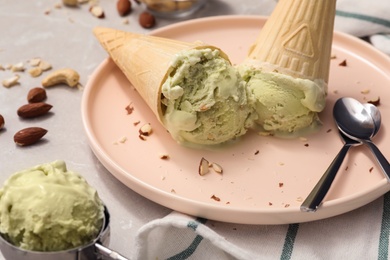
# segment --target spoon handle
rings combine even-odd
[[[345,143],[340,152],[336,156],[330,165],[316,185],[302,204],[300,208],[302,212],[315,212],[330,188],[333,181],[351,145]]]
[[[364,140],[364,143],[367,144],[370,149],[375,156],[375,157],[381,168],[385,174],[385,175],[387,179],[389,183],[390,181],[390,165],[386,158],[385,157],[374,143],[369,140]]]

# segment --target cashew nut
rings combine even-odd
[[[79,74],[74,70],[69,68],[64,68],[66,69],[61,69],[54,71],[47,76],[47,77],[42,80],[42,86],[45,87],[49,87],[60,84],[66,84],[71,87],[75,87],[78,83],[80,78]]]
[[[3,80],[2,83],[4,87],[8,88],[18,84],[19,83],[18,81],[20,77],[20,76],[16,74],[16,75],[13,76],[13,77]]]

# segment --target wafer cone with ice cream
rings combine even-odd
[[[297,78],[328,81],[335,12],[336,0],[279,0],[273,12],[262,29],[255,43],[252,47],[245,62],[256,66],[260,66],[263,71],[276,71]]]
[[[195,42],[191,43],[159,37],[132,33],[109,28],[97,27],[93,32],[101,44],[116,64],[121,70],[136,89],[158,118],[162,123],[161,90],[161,86],[164,82],[171,71],[171,65],[175,57],[179,52],[192,49],[210,48],[215,49],[218,48],[199,42]],[[228,60],[228,58],[221,50],[221,56]]]

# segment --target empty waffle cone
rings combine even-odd
[[[328,82],[335,13],[336,0],[279,0],[278,4],[262,29],[255,43],[249,52],[246,62],[259,67],[265,71],[275,71],[289,75],[295,78],[302,78],[312,80],[322,80]]]
[[[217,49],[216,47],[210,46],[200,42],[189,43],[165,38],[133,33],[107,28],[98,27],[93,30],[96,37],[112,59],[125,75],[161,122],[163,114],[161,103],[161,87],[164,82],[171,71],[171,65],[177,53],[186,50],[208,48]],[[221,56],[227,60],[227,56],[221,51]]]

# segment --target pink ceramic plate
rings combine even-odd
[[[300,212],[300,205],[339,151],[342,145],[331,116],[334,101],[343,96],[353,97],[363,102],[380,97],[382,103],[379,107],[383,117],[383,126],[374,140],[385,155],[390,156],[390,135],[386,134],[390,116],[390,103],[388,92],[390,84],[390,59],[364,42],[345,34],[335,33],[329,85],[329,93],[326,110],[320,115],[324,125],[319,133],[292,140],[283,140],[251,133],[235,144],[218,149],[210,150],[191,149],[179,145],[172,139],[122,73],[110,59],[105,60],[95,71],[85,89],[82,106],[84,124],[91,148],[102,163],[113,175],[130,188],[154,202],[184,213],[220,221],[250,224],[280,224],[310,221],[330,217],[353,210],[370,202],[387,192],[390,188],[375,161],[366,147],[353,148],[348,155],[322,207],[315,214]],[[189,41],[200,40],[218,46],[227,53],[235,65],[242,61],[265,21],[265,17],[243,16],[221,16],[182,22],[154,31],[154,35]],[[223,175],[211,171],[203,177],[198,174],[198,166],[202,157],[223,167]],[[145,140],[139,138],[138,130],[144,123],[151,123],[154,133]],[[129,115],[125,109],[130,104],[135,110]],[[164,154],[170,157],[166,160],[159,158]],[[347,66],[339,66],[345,59]]]

